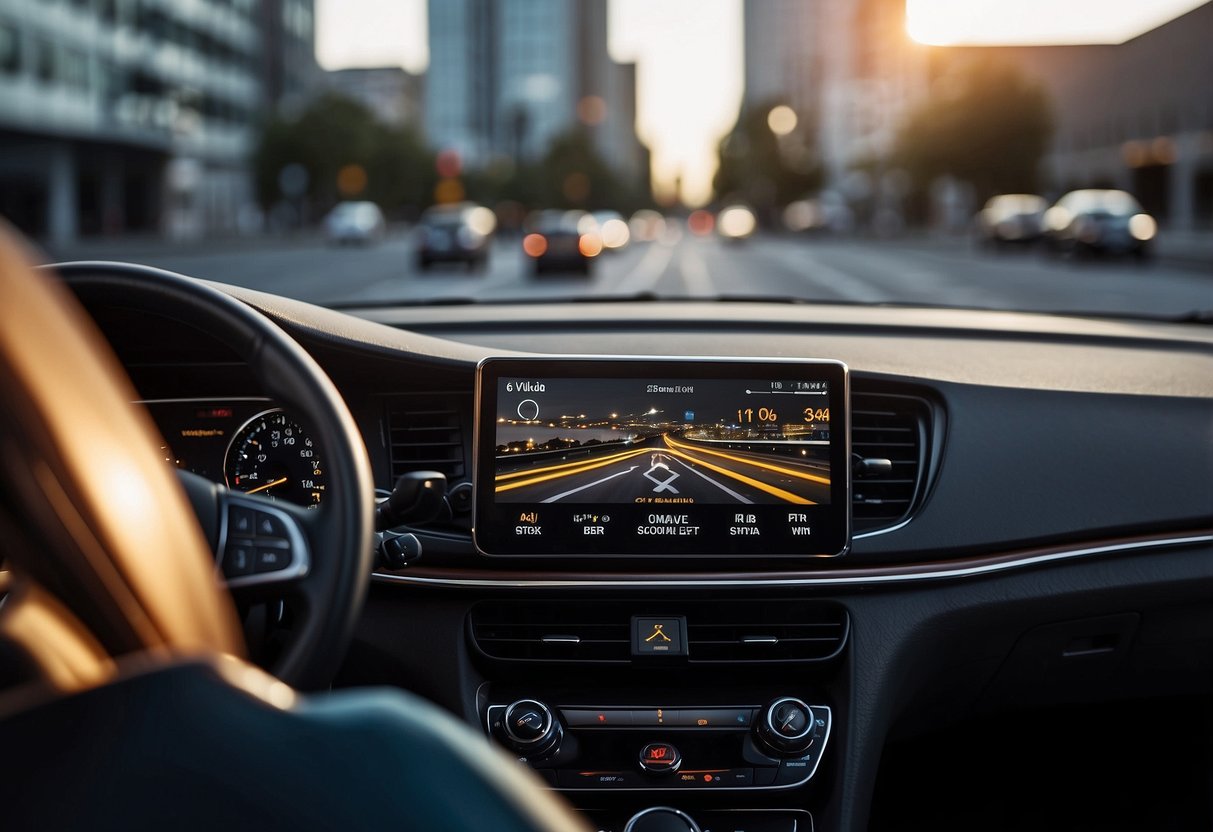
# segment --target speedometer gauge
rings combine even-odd
[[[228,487],[251,494],[255,493],[309,507],[317,506],[323,498],[327,483],[327,477],[318,447],[299,425],[279,408],[259,413],[243,425],[232,438],[225,455],[224,474]]]

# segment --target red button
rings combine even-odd
[[[651,773],[669,773],[677,770],[681,762],[681,756],[675,747],[667,743],[650,743],[643,748],[640,757],[641,768]]]

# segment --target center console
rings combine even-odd
[[[470,608],[466,636],[480,682],[475,698],[476,717],[487,736],[588,815],[598,829],[622,832],[631,817],[650,807],[668,807],[688,815],[701,830],[811,830],[811,812],[832,792],[837,761],[849,628],[848,612],[839,604],[785,592],[764,597],[718,596],[684,591],[651,597],[606,592],[591,597],[561,598],[546,593],[532,597],[481,601]]]
[[[819,598],[799,597],[775,581],[762,590],[720,591],[735,575],[768,576],[847,554],[850,542],[849,381],[845,365],[828,361],[736,361],[712,359],[493,358],[478,368],[472,536],[480,563],[506,586],[518,578],[590,571],[633,579],[627,591],[580,581],[574,597],[548,586],[481,599],[466,613],[466,637],[476,678],[475,715],[486,734],[607,832],[809,832],[813,810],[830,790],[832,744],[836,747],[849,618],[845,608]],[[660,575],[660,581],[637,587],[635,577]]]

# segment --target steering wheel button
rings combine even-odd
[[[255,566],[255,572],[260,573],[278,571],[284,569],[290,564],[291,556],[290,549],[258,547],[256,551]]]
[[[254,551],[252,547],[244,545],[229,545],[226,548],[223,560],[222,569],[224,575],[228,578],[240,577],[251,574],[254,568]]]
[[[255,512],[255,531],[258,536],[283,538],[286,536],[285,531],[281,522],[278,518],[263,512]]]
[[[249,536],[253,535],[254,531],[254,513],[249,509],[235,506],[229,507],[229,533],[234,535]]]

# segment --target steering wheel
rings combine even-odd
[[[265,393],[303,423],[323,451],[329,482],[324,501],[312,510],[229,489],[185,472],[177,472],[217,562],[216,576],[225,581],[234,598],[242,603],[282,597],[291,610],[291,631],[285,645],[265,669],[294,687],[306,689],[327,686],[343,657],[364,600],[371,571],[374,493],[366,447],[345,403],[324,371],[293,339],[263,314],[201,281],[153,268],[109,262],[76,262],[52,267],[85,307],[114,307],[168,318],[206,332],[235,352],[245,363]]]
[[[373,495],[365,447],[336,389],[306,352],[260,314],[200,282],[154,270],[98,263],[61,267],[67,282],[82,298],[163,315],[207,330],[239,353],[274,397],[296,411],[324,444],[333,493],[317,510],[296,509],[188,479],[185,489],[163,457],[152,418],[101,334],[63,284],[33,270],[0,223],[0,510],[0,594],[0,665],[5,696],[0,704],[0,780],[7,788],[4,813],[19,825],[73,830],[83,823],[160,827],[185,815],[212,826],[293,820],[294,825],[383,826],[386,818],[424,828],[548,831],[589,829],[549,792],[466,725],[403,692],[378,691],[305,698],[240,659],[242,644],[231,595],[218,578],[238,538],[241,512],[252,513],[255,548],[283,551],[288,569],[256,568],[275,592],[294,594],[305,609],[296,640],[273,670],[294,684],[321,685],[339,660],[368,584]],[[404,772],[397,789],[368,788],[368,772]],[[71,800],[61,800],[63,781],[74,783]]]

